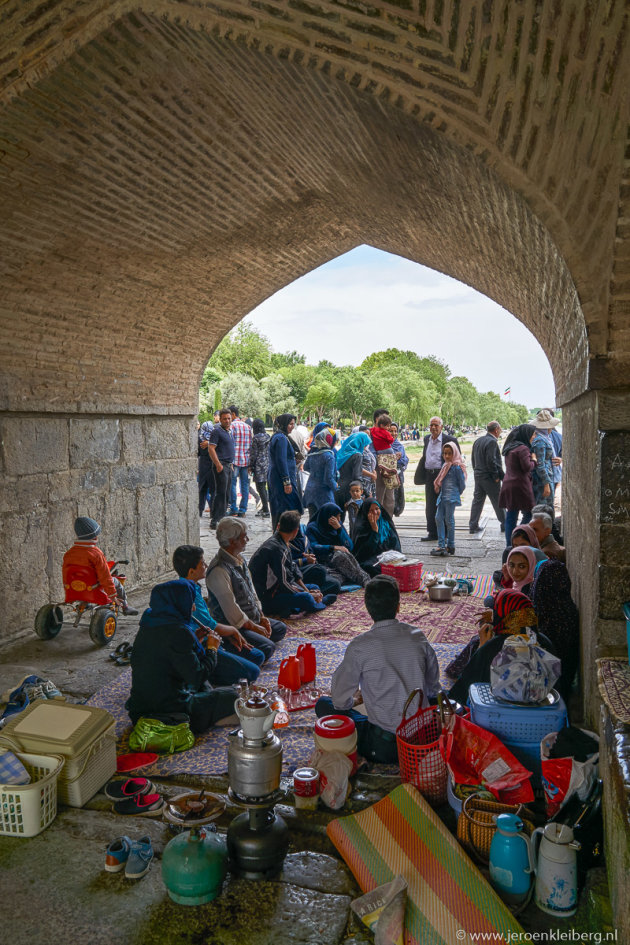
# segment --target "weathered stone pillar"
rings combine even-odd
[[[102,525],[101,546],[109,557],[128,558],[128,588],[149,581],[170,570],[170,557],[175,545],[199,540],[195,417],[189,416],[111,414],[107,415],[33,414],[4,413],[0,418],[0,528],[3,551],[0,561],[0,584],[5,590],[0,616],[0,639],[6,641],[33,627],[34,614],[44,602],[63,599],[61,558],[74,539],[73,524],[76,515],[90,515]]]
[[[596,729],[598,722],[598,699],[595,660],[600,657],[626,655],[626,638],[622,607],[623,602],[630,599],[630,400],[625,392],[599,390],[586,393],[563,407],[563,524],[574,597],[580,609],[581,619],[582,678],[587,718]]]

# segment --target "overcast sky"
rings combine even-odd
[[[555,388],[547,357],[533,335],[517,319],[493,301],[458,281],[415,263],[363,245],[300,278],[258,306],[246,317],[267,337],[276,351],[296,350],[306,355],[307,364],[326,358],[336,364],[359,365],[368,354],[391,347],[413,350],[421,356],[434,355],[448,363],[454,376],[464,375],[482,392],[493,390],[502,394],[510,386],[510,399],[530,407],[555,405]]]

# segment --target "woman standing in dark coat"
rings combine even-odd
[[[233,714],[236,691],[231,687],[212,688],[209,681],[217,662],[216,648],[221,640],[213,634],[205,636],[192,617],[195,599],[195,590],[192,581],[180,579],[156,585],[151,592],[149,608],[143,613],[131,654],[132,683],[130,696],[125,706],[134,725],[142,717],[154,718],[169,724],[176,724],[187,719],[194,734],[204,732],[221,719]],[[204,643],[196,636],[200,630]]]
[[[502,451],[505,461],[505,476],[502,482],[498,503],[500,507],[506,509],[505,530],[506,545],[510,546],[512,532],[518,520],[519,510],[522,514],[521,524],[527,524],[531,519],[532,509],[535,504],[532,481],[532,472],[536,465],[532,457],[531,440],[537,432],[533,424],[522,424],[511,431],[507,438]]]
[[[262,506],[255,516],[268,517],[270,516],[268,499],[267,484],[269,465],[270,436],[265,431],[263,419],[253,419],[253,436],[250,449],[249,468],[259,492]]]
[[[268,482],[272,524],[274,532],[281,512],[295,510],[302,514],[303,506],[297,482],[297,469],[295,459],[294,449],[288,437],[295,426],[296,416],[291,414],[281,414],[276,418],[275,423],[276,430],[271,439],[270,445]]]
[[[361,566],[371,577],[381,573],[381,568],[376,558],[383,552],[389,550],[401,551],[399,538],[394,524],[388,512],[382,508],[378,501],[374,499],[365,499],[357,516],[354,535],[354,556]]]

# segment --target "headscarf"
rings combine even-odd
[[[275,426],[276,430],[281,432],[288,436],[288,427],[291,422],[297,419],[295,415],[288,413],[278,415],[275,419]]]
[[[511,558],[517,554],[522,554],[527,560],[529,566],[528,571],[524,579],[520,581],[513,581],[512,589],[520,592],[524,587],[532,582],[535,572],[537,561],[533,548],[526,546],[520,546],[511,550],[509,554],[506,563],[509,573],[509,563]]]
[[[343,526],[337,530],[332,527],[329,523],[330,517],[339,517],[343,514],[341,508],[334,503],[325,503],[318,511],[314,519],[307,526],[306,530],[307,536],[318,544],[326,545],[343,544],[350,548],[352,547],[352,543]],[[346,540],[342,540],[344,535]]]
[[[307,452],[306,443],[308,436],[308,429],[303,425],[297,425],[292,432],[290,438],[296,448],[303,457],[305,457]]]
[[[496,634],[505,635],[516,633],[528,626],[537,626],[537,616],[531,600],[526,595],[514,590],[502,590],[497,595],[494,602],[493,627]]]
[[[579,637],[579,612],[571,596],[571,581],[566,565],[556,559],[547,559],[537,570],[532,589],[532,601],[537,615],[540,628],[553,642],[557,642],[559,655],[562,661],[577,644]]]
[[[452,441],[443,444],[443,448],[447,446],[451,448],[453,452],[453,457],[452,461],[445,461],[442,466],[434,482],[434,489],[437,494],[440,490],[441,484],[452,466],[460,466],[463,472],[465,481],[467,476],[466,464],[456,443]]]
[[[254,435],[255,434],[265,433],[265,425],[263,420],[258,418],[253,420],[253,424],[252,426]]]
[[[205,650],[195,634],[199,625],[195,622],[192,616],[196,596],[195,582],[182,578],[176,580],[172,580],[153,586],[150,597],[150,606],[144,612],[139,623],[143,627],[154,628],[167,625],[173,625],[185,628],[193,638],[198,655],[205,655]]]
[[[535,549],[540,549],[539,541],[533,528],[528,524],[521,524],[514,528],[512,532],[512,538],[519,532],[523,533],[527,539],[530,546]]]
[[[389,514],[376,499],[369,498],[365,499],[357,515],[355,527],[355,545],[358,543],[360,538],[364,538],[372,533],[372,528],[368,518],[368,514],[373,503],[380,509],[381,513],[378,522],[378,533],[379,543],[383,544],[393,535],[395,542],[395,549],[400,551],[400,543],[395,526]]]
[[[363,455],[364,450],[370,445],[370,438],[367,433],[362,432],[358,432],[350,435],[342,444],[337,454],[337,465],[339,469],[350,459],[352,455],[357,454]]]
[[[521,424],[510,431],[507,437],[502,450],[502,455],[505,456],[514,449],[520,445],[525,445],[530,448],[530,441],[532,436],[536,431],[536,427],[532,424]]]
[[[317,433],[314,432],[309,452],[314,452],[326,450],[332,450],[337,440],[336,432],[332,428],[325,424]]]

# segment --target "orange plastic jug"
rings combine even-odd
[[[313,643],[307,643],[298,645],[297,653],[300,669],[300,678],[302,684],[312,682],[316,676],[316,651]]]
[[[293,655],[282,661],[280,665],[278,677],[278,686],[293,691],[299,690],[301,684],[300,677],[300,665],[297,656]]]

